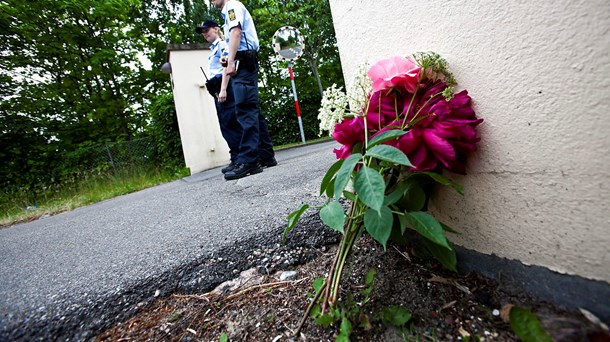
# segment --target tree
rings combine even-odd
[[[146,111],[158,94],[168,90],[167,78],[157,70],[164,61],[166,45],[172,42],[195,42],[194,24],[209,10],[203,1],[171,0],[153,1],[127,0],[53,0],[28,2],[8,0],[0,2],[0,49],[2,56],[0,63],[0,115],[3,121],[0,139],[3,143],[0,155],[0,183],[20,185],[56,181],[57,175],[65,173],[59,163],[52,164],[50,158],[54,160],[83,146],[108,141],[128,140],[145,134],[151,119]],[[157,69],[147,70],[142,63],[148,58]]]
[[[3,29],[0,33],[0,49],[3,55],[0,65],[0,78],[10,79],[9,86],[2,88],[1,115],[6,124],[2,126],[1,141],[10,141],[9,149],[3,148],[1,174],[5,181],[8,174],[17,175],[21,182],[11,178],[17,184],[41,183],[53,179],[55,171],[52,161],[57,159],[57,155],[83,144],[108,140],[131,139],[145,124],[141,114],[143,98],[139,90],[137,71],[142,67],[137,55],[143,43],[132,31],[129,21],[130,15],[140,4],[135,0],[59,0],[28,2],[9,0],[0,3],[0,24]]]

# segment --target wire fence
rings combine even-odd
[[[65,161],[70,167],[86,172],[111,170],[116,172],[123,168],[142,165],[153,162],[155,157],[155,148],[151,137],[147,137],[134,140],[118,142],[108,142],[80,148],[74,151],[67,153]]]
[[[66,194],[78,188],[77,183],[86,182],[93,177],[112,174],[119,175],[125,175],[140,170],[148,170],[157,163],[154,140],[150,137],[133,140],[118,142],[109,142],[80,147],[73,151],[65,152],[57,157],[55,166],[49,165],[49,178],[37,178],[37,183],[25,184],[11,184],[5,183],[0,189],[0,217],[12,211],[25,209],[27,211],[37,209],[36,204],[47,201],[47,195],[51,197],[57,194],[61,188]]]

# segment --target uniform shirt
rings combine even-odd
[[[220,58],[226,55],[228,51],[228,47],[225,41],[218,38],[210,45],[211,50],[211,54],[208,58],[208,63],[211,77],[221,76],[223,72],[223,68],[220,63]]]
[[[237,0],[230,0],[226,2],[224,7],[221,12],[225,22],[224,28],[225,32],[226,42],[229,43],[229,34],[232,29],[241,25],[242,33],[238,50],[238,51],[249,50],[259,50],[259,42],[257,34],[251,15],[242,3]]]

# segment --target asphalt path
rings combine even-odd
[[[183,179],[50,217],[0,230],[0,340],[86,340],[100,328],[133,312],[139,303],[151,301],[154,297],[187,287],[204,287],[223,279],[197,265],[207,258],[231,251],[238,256],[241,243],[250,237],[274,234],[284,225],[286,216],[302,202],[319,202],[318,190],[321,179],[335,159],[332,149],[337,145],[332,141],[277,151],[278,166],[265,169],[262,173],[233,181],[225,181],[217,167]],[[116,308],[123,306],[130,309],[121,311]]]

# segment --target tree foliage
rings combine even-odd
[[[150,107],[150,113],[152,121],[149,131],[154,138],[154,142],[160,163],[167,168],[172,169],[184,167],[181,139],[179,133],[178,122],[173,97],[171,93],[164,93],[159,95]]]

